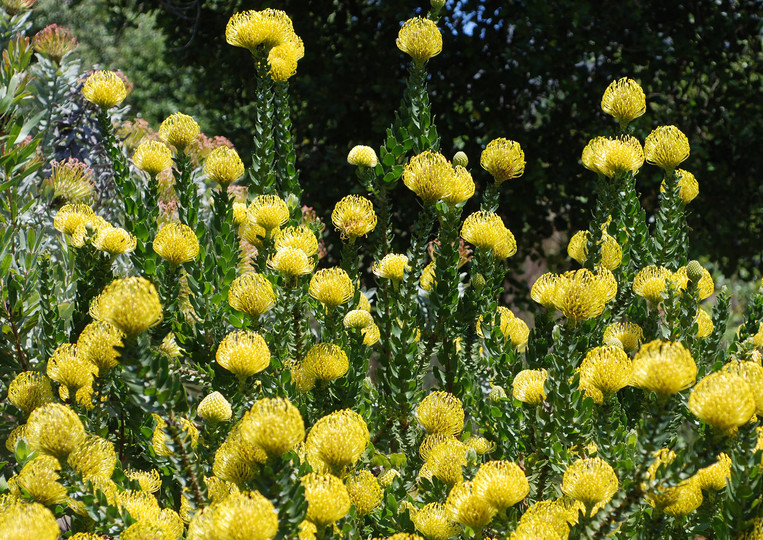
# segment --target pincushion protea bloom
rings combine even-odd
[[[310,296],[321,302],[325,307],[335,307],[350,301],[354,294],[355,289],[349,276],[344,270],[338,267],[319,270],[313,275],[310,282],[308,291]]]
[[[441,391],[436,391],[431,393],[421,401],[416,409],[415,414],[418,421],[429,434],[438,434],[457,435],[463,430],[464,424],[464,411],[460,399],[447,392]]]
[[[34,36],[33,45],[36,51],[56,64],[60,63],[63,57],[77,48],[78,42],[68,28],[59,26],[56,24],[51,24],[40,31]]]
[[[308,274],[314,269],[315,265],[314,261],[305,254],[301,249],[289,247],[285,247],[277,250],[275,254],[268,258],[267,266],[288,276],[293,277]]]
[[[113,256],[134,251],[137,245],[137,238],[123,228],[110,226],[108,227],[100,227],[97,231],[93,238],[92,243],[95,248]]]
[[[360,470],[349,476],[344,479],[345,485],[349,495],[352,504],[355,506],[357,515],[362,516],[370,513],[379,506],[383,498],[384,492],[376,478],[369,470]]]
[[[86,100],[100,107],[105,110],[113,107],[121,103],[127,97],[127,89],[123,80],[114,71],[94,71],[88,78],[83,86],[82,93]]]
[[[66,204],[57,211],[53,223],[55,229],[67,235],[73,235],[79,228],[83,227],[93,218],[94,214],[93,210],[88,205],[82,204]]]
[[[587,515],[592,515],[595,508],[603,506],[610,500],[619,487],[619,483],[614,470],[607,462],[599,457],[578,460],[568,467],[564,474],[562,484],[562,490],[564,494],[569,496],[585,505]]]
[[[234,14],[228,21],[225,32],[226,40],[230,45],[249,49],[252,53],[261,45],[267,50],[288,42],[293,42],[299,39],[294,32],[292,21],[284,11],[273,9],[267,9],[260,11],[250,10]]]
[[[497,510],[492,504],[474,490],[472,482],[464,482],[453,487],[448,495],[445,505],[449,519],[457,523],[479,530],[486,526],[495,517]]]
[[[689,351],[680,342],[664,342],[658,339],[643,345],[633,359],[631,375],[629,385],[652,391],[661,396],[666,397],[681,391],[691,386],[696,380],[697,367]]]
[[[525,155],[518,142],[503,138],[499,138],[490,142],[483,151],[481,155],[480,162],[481,167],[490,173],[494,178],[497,186],[507,180],[519,177],[523,175],[525,166]]]
[[[580,366],[580,388],[591,387],[596,389],[606,398],[628,385],[630,379],[632,364],[631,360],[621,347],[614,346],[600,346],[589,351]]]
[[[68,389],[68,393],[72,395],[76,394],[79,389],[92,384],[96,368],[86,360],[77,355],[76,345],[67,343],[59,346],[49,358],[47,363],[46,372],[49,378],[57,382]]]
[[[56,403],[50,403],[36,408],[30,413],[25,434],[28,443],[31,450],[56,457],[63,460],[85,439],[84,427],[77,414],[67,406]]]
[[[199,241],[194,231],[187,225],[175,223],[167,223],[158,232],[153,242],[153,248],[156,253],[171,264],[176,265],[185,263],[195,259],[198,255],[199,251]]]
[[[277,229],[288,221],[289,217],[289,212],[288,207],[285,201],[276,195],[259,195],[253,200],[248,209],[248,219],[265,229],[268,233]]]
[[[556,289],[559,284],[560,276],[553,273],[545,273],[536,280],[531,289],[531,297],[535,302],[539,303],[548,309],[554,309],[554,303],[556,295]]]
[[[275,237],[275,249],[278,251],[284,248],[294,248],[302,250],[309,258],[317,253],[319,248],[318,240],[310,228],[303,225],[293,227],[287,227],[279,231]]]
[[[60,537],[61,531],[55,516],[49,509],[39,503],[24,503],[19,500],[12,500],[0,507],[0,537],[12,540],[21,540],[34,538],[36,540],[56,540]],[[32,1],[25,1],[31,5]]]
[[[235,150],[227,146],[219,146],[211,151],[207,157],[204,166],[204,172],[210,179],[218,183],[222,186],[227,187],[241,177],[245,171],[243,163]]]
[[[339,346],[332,343],[320,343],[313,346],[307,353],[303,361],[303,368],[314,376],[317,380],[330,381],[343,377],[347,372],[349,368],[349,361],[346,353]]]
[[[305,450],[307,458],[314,470],[340,474],[344,468],[353,465],[358,461],[365,450],[370,439],[367,426],[363,418],[353,411],[345,409],[332,413],[321,418],[316,422],[308,434],[305,443]]]
[[[687,159],[690,153],[690,149],[688,138],[676,126],[660,126],[654,130],[646,137],[644,148],[646,161],[650,163],[658,166],[668,171],[672,171],[682,162]]]
[[[416,17],[406,21],[400,29],[396,43],[399,49],[410,56],[416,64],[422,65],[429,59],[439,54],[442,50],[442,35],[434,22],[428,19]]]
[[[252,317],[258,318],[263,314],[271,309],[275,305],[276,297],[271,283],[265,276],[255,273],[248,273],[234,280],[231,284],[228,295],[228,301],[231,307],[242,312],[246,313]]]
[[[608,326],[604,331],[603,340],[604,344],[609,345],[613,345],[621,347],[627,352],[635,351],[639,346],[644,336],[642,328],[638,324],[627,322],[617,322]]]
[[[659,266],[652,265],[642,268],[634,278],[632,288],[635,293],[651,302],[656,304],[662,300],[662,294],[667,288],[666,280],[672,279],[673,273],[666,268]]]
[[[136,167],[154,177],[163,171],[172,167],[172,153],[169,147],[160,141],[145,141],[138,146],[133,156],[133,162]]]
[[[62,199],[69,203],[76,203],[91,200],[94,190],[94,172],[84,163],[72,157],[62,161],[51,161],[51,173],[49,177],[44,180],[44,184],[48,189],[52,190],[54,199]]]
[[[430,480],[436,478],[449,486],[463,482],[463,468],[467,463],[466,454],[469,448],[459,440],[454,438],[446,440],[432,448],[427,460],[421,468],[418,477]]]
[[[727,482],[730,477],[732,463],[730,457],[725,453],[720,453],[717,457],[717,461],[714,463],[697,471],[696,475],[696,479],[701,489],[711,491],[719,491],[723,489],[727,486]]]
[[[461,233],[462,238],[466,241],[481,249],[488,250],[494,250],[501,244],[506,241],[506,228],[500,216],[493,212],[485,211],[479,211],[472,214],[466,218],[462,226]],[[509,251],[516,252],[516,244],[512,234],[509,240],[510,247]]]
[[[426,151],[412,157],[404,169],[402,177],[405,185],[418,196],[420,197],[425,205],[433,204],[449,195],[454,182],[455,172],[450,163],[442,154]]]
[[[348,239],[352,241],[359,236],[363,236],[374,230],[377,223],[377,217],[374,211],[371,201],[359,195],[348,195],[339,201],[335,206],[331,217],[333,223],[337,230],[341,232],[342,239]]]
[[[687,205],[696,198],[699,192],[698,182],[693,173],[680,169],[676,169],[675,174],[678,179],[679,195],[683,205]],[[660,188],[661,193],[664,193],[666,189],[666,183],[664,178]]]
[[[38,407],[53,401],[53,394],[50,379],[41,373],[34,371],[27,371],[21,373],[15,377],[8,387],[8,400],[15,406],[28,414]]]
[[[287,398],[266,398],[257,401],[243,419],[241,427],[241,435],[243,440],[263,450],[268,457],[278,457],[291,450],[304,441],[305,435],[304,423],[300,412]]]
[[[162,307],[157,290],[151,282],[141,277],[131,277],[113,281],[91,302],[89,312],[93,319],[110,323],[129,337],[133,337],[149,329],[163,320]]]
[[[267,60],[270,68],[269,74],[273,80],[279,82],[287,80],[296,73],[298,61],[304,57],[304,45],[301,39],[295,36],[296,39],[291,40],[276,46],[270,49]]]
[[[480,496],[486,499],[493,506],[500,511],[514,505],[526,497],[529,493],[529,483],[522,469],[515,463],[507,461],[490,461],[481,465],[472,482],[474,491]]]
[[[278,514],[272,503],[265,497],[257,491],[235,492],[213,507],[211,528],[216,538],[223,538],[230,539],[242,537],[242,531],[246,531],[246,538],[253,540],[273,540],[279,528]]]
[[[378,158],[374,149],[368,146],[360,145],[355,145],[350,151],[347,157],[348,164],[355,166],[369,168],[375,167],[378,163]]]
[[[161,124],[158,132],[161,139],[166,143],[173,146],[181,151],[194,142],[200,133],[200,128],[198,124],[191,116],[177,112],[166,118]]]
[[[558,277],[554,289],[553,305],[558,310],[568,319],[575,322],[597,317],[604,311],[606,304],[613,300],[617,292],[617,283],[611,272],[605,268],[601,267],[596,274],[586,269],[567,272]]]
[[[406,271],[412,269],[408,263],[408,257],[402,254],[390,253],[384,256],[382,260],[374,263],[372,268],[373,272],[376,276],[398,282],[402,281]]]
[[[110,479],[114,471],[117,461],[117,457],[114,445],[110,442],[100,437],[93,435],[87,435],[83,440],[68,456],[68,464],[86,481],[95,481],[99,479],[103,480]]]
[[[689,410],[697,417],[722,432],[727,433],[748,422],[757,410],[754,398],[747,381],[740,376],[730,371],[718,371],[710,374],[697,383],[690,393],[688,404]]]
[[[410,517],[417,531],[422,533],[425,538],[432,540],[447,540],[457,535],[461,532],[461,527],[449,519],[446,508],[444,504],[435,502],[426,505]]]
[[[302,477],[302,484],[305,490],[305,498],[308,502],[307,519],[317,527],[321,529],[334,523],[343,517],[349,512],[351,505],[350,498],[346,488],[340,479],[330,474],[320,474],[312,473]]]
[[[97,375],[102,377],[109,370],[117,365],[121,353],[115,348],[123,346],[124,333],[114,326],[106,322],[94,321],[84,328],[79,337],[76,344],[77,355],[88,362],[95,366]]]
[[[271,355],[267,344],[261,335],[251,331],[233,331],[227,335],[219,345],[216,354],[216,361],[224,368],[238,377],[241,382],[250,376],[260,372],[267,368],[270,364]]]
[[[620,266],[622,259],[622,249],[614,237],[603,231],[599,244],[601,248],[601,264],[609,270],[613,270]],[[590,232],[586,231],[579,231],[570,239],[567,250],[568,255],[582,265],[585,264],[587,256],[587,246],[590,236]]]
[[[638,140],[628,135],[624,135],[617,138],[598,137],[591,140],[584,149],[581,158],[584,166],[600,175],[612,178],[621,176],[629,172],[635,175],[643,165],[645,158],[643,148]]]
[[[475,191],[475,184],[470,173],[464,167],[456,165],[454,167],[454,174],[452,178],[452,183],[450,193],[442,198],[444,201],[451,205],[457,205],[467,200],[473,196]]]
[[[544,386],[548,375],[547,370],[543,369],[534,370],[527,369],[521,371],[516,375],[512,384],[512,396],[519,401],[533,405],[539,405],[546,397]]]
[[[214,391],[203,398],[197,407],[197,412],[198,416],[209,422],[214,423],[227,422],[232,416],[232,409],[230,404],[220,392]]]
[[[612,82],[605,91],[601,101],[601,107],[604,112],[614,117],[620,124],[623,129],[633,120],[645,114],[646,108],[645,95],[640,85],[635,81],[626,77],[620,79]]]
[[[752,360],[748,361],[740,361],[732,360],[723,366],[723,371],[736,374],[741,377],[747,382],[756,404],[756,415],[763,415],[763,366],[759,363]]]

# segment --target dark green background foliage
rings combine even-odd
[[[461,0],[447,3],[440,25],[444,35],[444,52],[429,62],[432,107],[447,156],[462,148],[468,154],[478,186],[489,179],[478,167],[480,150],[493,138],[504,137],[520,141],[528,161],[525,176],[502,187],[501,214],[517,238],[520,254],[552,258],[555,254],[544,252],[541,242],[555,230],[570,231],[586,228],[595,176],[578,163],[582,149],[592,136],[615,133],[616,123],[599,109],[600,96],[610,81],[625,75],[640,81],[647,95],[647,114],[635,122],[635,134],[642,138],[660,123],[673,123],[688,135],[693,153],[684,165],[700,182],[700,196],[691,204],[692,254],[719,263],[725,273],[761,267],[759,239],[763,230],[763,194],[760,143],[763,138],[761,78],[761,4],[760,0],[671,2],[661,0],[606,2],[571,0],[542,1]],[[36,23],[62,22],[73,27],[81,42],[86,60],[103,62],[104,67],[123,69],[137,87],[129,102],[155,124],[176,110],[195,115],[208,135],[226,135],[246,157],[250,148],[255,78],[249,52],[226,45],[224,28],[232,12],[274,7],[288,12],[307,49],[291,85],[295,138],[306,202],[327,216],[336,201],[358,185],[345,161],[347,150],[357,143],[378,147],[401,96],[407,58],[394,47],[399,26],[418,6],[410,1],[359,2],[355,0],[262,2],[209,0],[71,0],[63,8],[41,3],[51,21],[36,19]],[[661,171],[646,165],[638,177],[638,187],[648,212],[655,207]],[[105,25],[98,35],[90,35],[94,18]],[[401,189],[398,196],[415,205],[413,197]],[[402,229],[406,228],[408,216],[399,216]]]

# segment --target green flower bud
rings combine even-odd
[[[474,289],[479,292],[484,287],[486,283],[486,279],[483,275],[478,273],[471,280],[471,284]]]
[[[686,268],[688,280],[693,283],[698,283],[703,276],[704,269],[700,263],[695,260],[691,260],[688,264]]]
[[[453,164],[465,167],[467,166],[469,161],[467,155],[462,151],[458,151],[454,156],[452,160]]]

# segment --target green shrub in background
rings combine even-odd
[[[487,144],[479,159],[487,181],[477,212],[461,215],[476,189],[467,155],[443,156],[427,92],[427,61],[442,50],[438,6],[401,26],[396,46],[412,59],[401,104],[381,146],[355,146],[348,155],[362,191],[337,200],[330,219],[343,245],[337,266],[323,265],[323,238],[334,234],[303,200],[291,130],[288,86],[306,49],[285,12],[272,9],[235,13],[224,32],[227,43],[252,52],[257,88],[252,163],[246,166],[228,140],[206,138],[191,115],[171,114],[155,133],[141,122],[118,122],[130,85],[115,71],[77,75],[70,34],[50,28],[32,42],[22,34],[29,28],[29,2],[5,0],[0,91],[2,226],[0,237],[3,413],[1,429],[7,448],[0,491],[0,538],[256,538],[668,538],[758,538],[763,533],[762,432],[757,415],[763,414],[763,291],[756,292],[732,343],[724,343],[730,300],[700,263],[689,260],[685,209],[699,189],[692,173],[679,168],[690,156],[690,140],[675,126],[660,126],[641,142],[631,128],[646,109],[646,97],[637,82],[623,77],[607,87],[600,106],[619,123],[619,135],[593,138],[582,152],[583,165],[597,176],[596,204],[589,228],[574,235],[567,250],[581,269],[538,277],[530,291],[538,307],[532,327],[497,300],[503,295],[507,259],[517,253],[517,242],[500,215],[500,193],[508,191],[527,165],[520,143],[500,137]],[[40,169],[64,133],[50,131],[55,115],[95,118],[95,128],[76,131],[86,162],[71,158]],[[658,211],[650,227],[635,188],[635,176],[647,162],[665,172]],[[404,233],[405,253],[393,250],[395,203],[406,189],[419,200],[413,227]],[[712,313],[701,306],[713,297]]]

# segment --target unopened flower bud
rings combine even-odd
[[[691,260],[688,264],[686,268],[688,280],[693,283],[698,283],[703,276],[703,268],[701,264],[695,260]]]
[[[230,419],[232,415],[232,409],[230,404],[220,392],[215,391],[204,398],[199,404],[197,408],[197,414],[207,422],[214,423],[224,422]]]
[[[486,283],[486,279],[483,275],[478,273],[471,280],[472,287],[478,292],[482,290]]]
[[[458,165],[466,168],[469,162],[467,155],[462,151],[458,151],[453,157],[452,161],[453,165]],[[433,8],[435,3],[445,4],[444,2],[440,2],[432,1]]]

